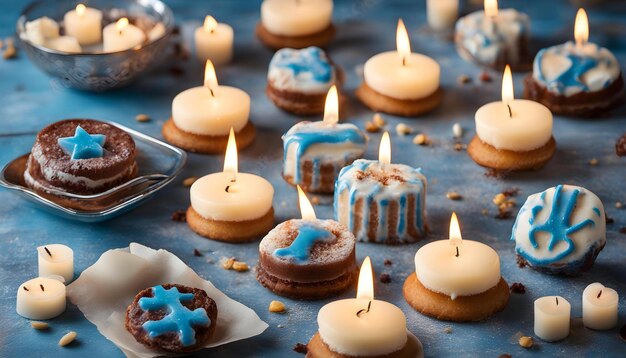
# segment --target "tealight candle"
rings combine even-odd
[[[534,301],[534,334],[545,341],[557,341],[565,338],[569,335],[570,327],[570,321],[571,305],[567,300],[560,296],[545,296]]]
[[[234,34],[232,26],[222,23],[218,23],[212,16],[206,16],[203,26],[196,29],[194,34],[197,57],[204,63],[206,60],[210,60],[217,66],[230,62],[233,54],[233,42]]]
[[[72,281],[74,276],[74,262],[73,251],[70,247],[60,244],[51,244],[49,245],[41,246],[37,248],[38,254],[38,260],[39,276],[42,277],[52,275],[57,275],[64,278],[66,284]]]
[[[270,33],[285,36],[303,36],[317,33],[323,31],[331,25],[333,9],[333,0],[264,0],[261,6],[261,21],[263,25]]]
[[[91,45],[101,42],[102,36],[102,12],[97,9],[87,7],[82,4],[78,4],[75,9],[68,12],[64,15],[64,26],[66,35],[76,38],[80,45]]]
[[[122,18],[115,22],[106,26],[103,31],[103,48],[104,52],[114,52],[132,49],[140,45],[145,41],[146,37],[145,33],[138,27],[129,23],[128,18]]]
[[[445,30],[453,27],[456,21],[458,16],[459,0],[427,0],[427,20],[430,27],[436,30]]]
[[[618,307],[619,295],[615,290],[606,287],[599,283],[592,283],[586,287],[582,294],[583,312],[583,322],[586,327],[598,330],[607,330],[616,326],[618,319]]]
[[[66,307],[66,288],[64,284],[58,280],[50,278],[38,277],[21,284],[17,291],[16,310],[18,314],[26,318],[37,320],[41,320],[50,319],[59,315],[65,311]]]

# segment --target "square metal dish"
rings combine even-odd
[[[138,177],[102,193],[91,195],[79,195],[62,192],[54,192],[61,200],[51,200],[37,193],[24,184],[24,173],[29,153],[19,157],[5,165],[0,174],[0,185],[29,200],[49,212],[69,219],[86,222],[98,222],[110,219],[134,208],[153,196],[159,190],[172,181],[181,171],[187,160],[186,152],[173,146],[134,130],[114,122],[106,122],[127,132],[135,140],[137,151],[136,161],[139,169]],[[72,208],[62,204],[63,200],[70,200],[79,204],[80,208]]]

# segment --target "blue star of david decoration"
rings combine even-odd
[[[96,158],[101,158],[104,154],[103,146],[106,140],[106,136],[101,134],[94,134],[92,135],[87,132],[81,127],[77,126],[73,137],[58,138],[58,144],[66,153],[70,155],[72,160]]]

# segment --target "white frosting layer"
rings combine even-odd
[[[59,37],[59,26],[57,22],[47,17],[41,17],[35,20],[30,21],[25,24],[25,31],[21,36],[33,44],[42,46],[48,40],[53,39]]]
[[[270,33],[283,36],[303,36],[318,33],[330,26],[332,20],[333,6],[333,0],[264,0],[261,6],[261,21],[263,25]]]
[[[540,51],[535,58],[533,66],[533,78],[546,87],[549,91],[560,95],[571,96],[583,92],[595,92],[604,89],[616,80],[621,72],[619,64],[614,55],[607,49],[592,43],[586,43],[582,48],[578,48],[574,42],[569,41],[563,44],[547,48]]]
[[[278,89],[298,92],[315,94],[326,93],[335,82],[336,76],[334,68],[330,63],[327,56],[324,51],[316,47],[311,47],[300,50],[287,48],[277,51],[270,62],[268,74],[268,80],[273,87]]]
[[[457,44],[466,50],[477,60],[482,63],[489,64],[493,64],[505,54],[508,61],[512,64],[516,64],[520,59],[520,39],[525,36],[529,37],[530,25],[529,17],[525,14],[512,9],[500,9],[497,16],[492,18],[486,16],[483,10],[477,11],[459,19],[456,24],[456,28]]]

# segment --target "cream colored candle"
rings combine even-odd
[[[502,101],[489,103],[479,108],[475,115],[476,129],[477,134],[481,141],[498,149],[522,152],[529,151],[539,148],[548,143],[552,136],[552,126],[553,118],[549,109],[540,103],[528,100],[514,100],[512,76],[508,64],[503,77],[502,92]]]
[[[427,20],[430,27],[436,30],[440,30],[451,29],[455,24],[458,17],[459,0],[427,0]]]
[[[18,314],[26,318],[38,320],[50,319],[59,315],[65,311],[66,307],[66,288],[64,284],[58,280],[50,278],[38,277],[21,284],[17,291],[16,310]]]
[[[571,306],[569,302],[560,296],[547,296],[535,300],[534,305],[534,334],[545,341],[556,341],[564,339],[569,335]]]
[[[399,20],[397,31],[397,51],[383,52],[372,57],[364,64],[364,81],[373,90],[389,97],[406,100],[424,98],[434,93],[439,88],[440,72],[440,66],[435,60],[424,55],[411,52],[408,34],[402,20]]]
[[[64,26],[66,35],[76,38],[80,45],[91,45],[101,42],[102,36],[102,12],[97,9],[87,7],[82,4],[78,4],[75,9],[68,12],[64,15]]]
[[[213,64],[209,59],[206,65],[204,86],[191,88],[182,92],[175,97],[172,104],[172,118],[176,126],[185,132],[202,135],[221,136],[227,135],[232,127],[236,133],[244,128],[248,121],[250,110],[250,96],[245,92],[237,88],[218,84]]]
[[[145,33],[140,28],[129,23],[128,18],[121,18],[116,23],[112,23],[106,26],[103,31],[103,48],[104,52],[113,52],[122,51],[134,48],[141,45],[145,41],[146,37]]]
[[[73,251],[70,247],[60,244],[51,244],[49,245],[41,246],[37,248],[38,254],[38,260],[39,276],[43,277],[44,276],[57,275],[64,278],[66,284],[72,281],[74,276],[74,260]]]
[[[267,214],[272,207],[274,188],[269,182],[260,176],[244,173],[238,173],[237,166],[237,152],[234,134],[231,128],[230,136],[227,147],[224,168],[223,172],[207,175],[195,181],[190,190],[191,206],[198,214],[207,219],[223,221],[245,221],[257,219]]]
[[[44,46],[50,49],[62,52],[69,53],[81,53],[82,49],[80,45],[77,40],[73,37],[69,36],[62,36],[46,40]]]
[[[225,64],[231,61],[233,53],[233,47],[234,35],[233,28],[227,24],[219,23],[211,16],[206,16],[203,26],[196,29],[194,36],[197,56],[203,63],[210,59],[217,66]]]
[[[429,290],[447,295],[454,299],[458,296],[468,296],[482,293],[496,286],[501,281],[499,255],[491,248],[483,243],[467,240],[462,240],[459,224],[455,213],[453,213],[450,226],[450,233],[449,240],[443,240],[435,241],[425,245],[416,252],[415,259],[416,275],[420,282]]]
[[[261,6],[261,21],[263,25],[270,33],[285,36],[303,36],[318,33],[329,27],[332,21],[333,5],[333,0],[264,0]]]
[[[607,330],[616,326],[618,321],[618,307],[619,295],[615,290],[606,287],[599,283],[592,283],[586,287],[582,294],[583,314],[583,322],[586,327],[598,330]]]

